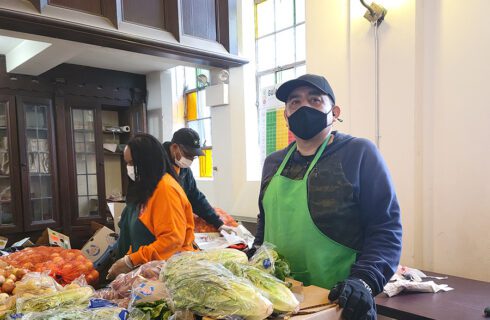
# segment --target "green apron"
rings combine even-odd
[[[268,185],[263,198],[263,205],[265,213],[265,240],[275,245],[278,252],[284,256],[290,264],[293,278],[307,285],[315,285],[325,288],[330,289],[338,282],[348,277],[352,265],[356,258],[356,251],[336,242],[328,237],[318,229],[311,217],[308,206],[308,177],[326,147],[330,137],[330,134],[317,152],[302,180],[293,180],[283,176],[281,174],[290,157],[296,149],[296,144],[293,145]]]
[[[120,235],[118,241],[119,258],[125,256],[131,247],[132,252],[136,252],[141,247],[153,243],[156,239],[155,237],[141,221],[139,218],[140,211],[140,207],[132,203],[127,203],[127,204],[121,215],[121,219],[119,223],[120,231]]]

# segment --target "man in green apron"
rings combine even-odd
[[[401,250],[401,234],[400,211],[394,188],[387,168],[377,148],[367,140],[332,131],[332,125],[338,118],[341,109],[335,105],[335,96],[328,82],[324,77],[308,74],[282,84],[277,90],[276,97],[287,104],[284,113],[287,125],[297,140],[284,149],[271,154],[265,159],[259,201],[259,215],[255,246],[261,245],[265,241],[274,244],[276,248],[290,263],[293,277],[307,285],[317,285],[331,290],[329,299],[337,302],[344,309],[342,314],[345,319],[376,319],[374,296],[381,291],[398,266]]]

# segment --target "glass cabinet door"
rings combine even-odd
[[[0,234],[7,230],[15,231],[20,230],[22,223],[21,217],[19,216],[20,212],[17,208],[15,197],[21,193],[16,190],[21,186],[18,180],[18,166],[11,165],[19,162],[16,150],[12,150],[12,146],[16,146],[16,129],[14,107],[14,98],[7,96],[0,96],[0,230]]]
[[[24,149],[21,153],[24,192],[23,193],[25,209],[24,212],[24,219],[26,222],[26,229],[34,229],[43,228],[47,225],[55,225],[58,220],[56,200],[57,190],[56,181],[54,158],[54,141],[51,109],[51,105],[50,101],[45,99],[21,98],[20,101],[19,115],[21,131],[21,136],[25,139],[22,144]]]
[[[72,108],[71,116],[74,153],[75,153],[74,160],[75,164],[76,188],[78,208],[77,210],[78,218],[83,218],[100,217],[99,210],[99,201],[97,180],[97,165],[96,152],[95,129],[95,110],[91,109],[82,109]]]

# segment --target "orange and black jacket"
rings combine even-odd
[[[153,260],[166,260],[174,254],[183,251],[194,251],[194,224],[192,207],[182,188],[176,180],[168,174],[165,174],[158,184],[154,192],[143,208],[134,204],[128,203],[122,214],[120,224],[120,236],[118,241],[119,255],[128,254],[134,265],[140,265]]]

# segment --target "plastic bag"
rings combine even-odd
[[[166,265],[162,271],[162,278],[169,291],[169,305],[173,311],[182,310],[188,310],[200,315],[219,319],[231,316],[237,316],[246,319],[266,319],[273,311],[272,303],[264,297],[260,293],[248,280],[236,277],[219,263],[208,261],[195,261],[191,264],[182,264],[183,260],[175,256],[168,260]]]
[[[129,308],[130,309],[134,308],[137,304],[154,302],[158,300],[164,300],[168,299],[168,292],[163,282],[158,280],[149,280],[144,278],[140,276],[140,279],[139,279],[133,283]]]
[[[161,271],[161,270],[165,263],[165,261],[151,261],[147,263],[142,265],[138,268],[128,273],[118,275],[116,278],[109,286],[115,293],[115,296],[119,298],[125,298],[130,296],[133,285],[136,280],[143,278],[149,280],[157,280]]]
[[[189,251],[182,252],[171,257],[168,261],[172,260],[172,264],[181,264],[184,268],[188,265],[192,265],[197,261],[210,261],[223,264],[229,261],[240,263],[247,263],[248,261],[246,254],[244,252],[234,249],[226,248],[221,249],[211,249],[204,251],[197,251],[193,252]]]
[[[83,274],[89,284],[93,284],[97,283],[99,277],[98,273],[94,268],[92,262],[85,257],[80,250],[70,249],[66,249],[59,247],[49,247],[42,246],[38,247],[30,247],[14,253],[4,258],[5,261],[13,266],[36,272],[47,272],[61,284],[68,284]]]
[[[195,223],[194,232],[199,233],[203,233],[218,232],[218,229],[216,228],[212,225],[208,223],[203,219],[196,215],[194,215],[194,221]],[[223,210],[219,208],[214,208],[216,213],[223,222],[225,225],[233,227],[238,227],[238,223],[227,213]]]
[[[10,319],[33,320],[63,320],[67,319],[74,320],[124,320],[128,319],[128,313],[126,309],[115,307],[101,307],[103,308],[89,309],[76,309],[70,308],[49,310],[41,312],[31,312],[20,315],[19,314],[10,316]]]
[[[284,281],[286,277],[290,276],[290,268],[288,263],[285,258],[279,255],[275,250],[275,246],[270,243],[264,242],[257,250],[253,256],[249,259],[249,264],[268,273],[273,275],[279,279]]]
[[[87,287],[82,287],[64,290],[53,293],[30,297],[24,297],[17,299],[16,308],[17,313],[40,312],[56,308],[67,307],[84,307],[88,306],[89,299],[93,296],[94,291],[92,287],[86,286]]]
[[[30,297],[53,293],[63,290],[63,287],[59,284],[51,277],[49,275],[49,271],[44,272],[30,272],[25,275],[22,280],[17,282],[14,290],[13,291],[17,298],[24,297]]]

